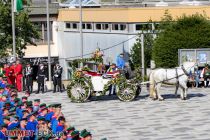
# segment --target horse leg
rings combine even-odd
[[[164,100],[164,99],[160,94],[161,83],[158,83],[156,86],[156,92],[157,96],[160,101]]]
[[[187,98],[187,89],[188,89],[186,85],[183,87],[183,90],[184,96],[183,100],[186,100]]]
[[[177,97],[178,87],[179,89],[179,84],[176,85],[175,93],[175,97]]]
[[[187,96],[187,87],[186,83],[182,83],[184,84],[180,84],[181,88],[182,88],[180,97],[181,97],[182,100],[186,100]]]

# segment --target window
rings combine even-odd
[[[86,29],[92,29],[92,24],[88,23],[86,25]]]
[[[113,24],[112,29],[113,30],[120,30],[118,28],[118,24]]]
[[[83,23],[83,27],[82,25],[83,29],[89,30],[92,29],[92,24],[90,23]]]
[[[71,24],[70,23],[66,23],[66,28],[69,29],[71,28]]]
[[[101,24],[96,24],[96,28],[97,30],[101,30]]]
[[[77,23],[73,23],[72,25],[73,29],[77,29],[77,25],[78,27]]]
[[[160,27],[159,23],[156,23],[154,24],[155,30],[159,30],[160,28]]]
[[[82,29],[85,29],[85,24],[82,24]]]
[[[118,30],[122,31],[126,30],[126,24],[112,24],[112,30]]]
[[[109,24],[102,24],[102,29],[104,30],[108,30],[109,28]]]
[[[86,29],[92,29],[92,24],[88,23],[86,25]]]
[[[140,24],[136,24],[136,31],[140,31],[142,29],[142,25]]]
[[[124,24],[120,24],[120,30],[125,30],[126,29],[126,25]]]
[[[66,23],[65,25],[66,29],[78,29],[78,23]]]
[[[33,22],[34,25],[41,36],[40,35],[40,39],[35,39],[35,42],[38,43],[43,43],[47,42],[48,38],[47,37],[47,22]],[[52,33],[53,35],[52,28],[52,22],[50,22],[50,41],[52,41]]]
[[[108,30],[109,28],[109,24],[107,23],[99,23],[101,24],[97,23],[96,25],[96,29],[99,30]]]
[[[145,31],[152,30],[152,24],[136,24],[136,31],[144,30]]]

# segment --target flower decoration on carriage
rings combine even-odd
[[[103,62],[103,52],[99,50],[101,49],[97,48],[94,53],[93,52],[92,58],[95,62],[100,63],[98,62]]]
[[[73,75],[74,79],[78,79],[82,77],[83,75],[83,73],[81,69],[77,70],[76,70]]]

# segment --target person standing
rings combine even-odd
[[[54,68],[53,71],[53,79],[54,89],[53,93],[55,93],[57,88],[57,85],[59,90],[57,91],[62,92],[62,76],[63,68],[57,63]]]
[[[27,63],[25,70],[25,83],[26,89],[29,93],[30,95],[33,91],[33,69],[30,64],[31,63]]]
[[[14,64],[13,62],[9,68],[9,73],[8,80],[9,78],[8,83],[9,84],[10,84],[14,86],[16,86],[15,79],[15,63]]]
[[[208,86],[208,79],[210,76],[209,67],[208,69],[209,65],[207,64],[206,64],[202,71],[201,75],[203,76],[200,76],[204,78],[204,87],[207,88]]]
[[[195,71],[195,76],[196,88],[200,87],[199,86],[200,80],[200,76],[201,74],[198,68],[196,68]]]
[[[123,59],[124,55],[122,52],[121,54],[117,56],[116,63],[118,68],[120,69],[124,69],[125,65],[125,60]]]
[[[44,64],[40,64],[38,70],[37,76],[38,90],[36,94],[38,94],[41,88],[43,94],[44,92],[44,83],[46,79],[47,72],[44,66]]]
[[[4,64],[4,66],[3,70],[4,74],[7,78],[7,82],[10,83],[11,83],[9,80],[8,76],[9,76],[10,69],[8,64]]]
[[[15,70],[13,71],[15,71],[16,85],[18,92],[21,92],[22,90],[22,76],[23,78],[22,71],[22,63],[21,65],[19,60],[16,61]]]
[[[112,76],[110,77],[115,78],[119,73],[119,72],[118,68],[117,68],[115,63],[113,63],[107,71],[106,75],[108,76]],[[117,85],[113,84],[111,86],[110,84],[109,91],[109,96],[111,96],[111,94],[116,95],[116,86]]]

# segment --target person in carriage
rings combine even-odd
[[[112,64],[108,70],[107,71],[106,75],[109,77],[115,78],[119,73],[120,75],[120,73],[115,63],[112,63]],[[116,85],[110,85],[109,90],[109,96],[111,96],[111,94],[116,95]]]
[[[208,64],[205,64],[205,67],[203,69],[201,74],[204,79],[204,87],[207,88],[209,84],[209,81],[208,81],[210,77],[210,73],[209,66]]]

